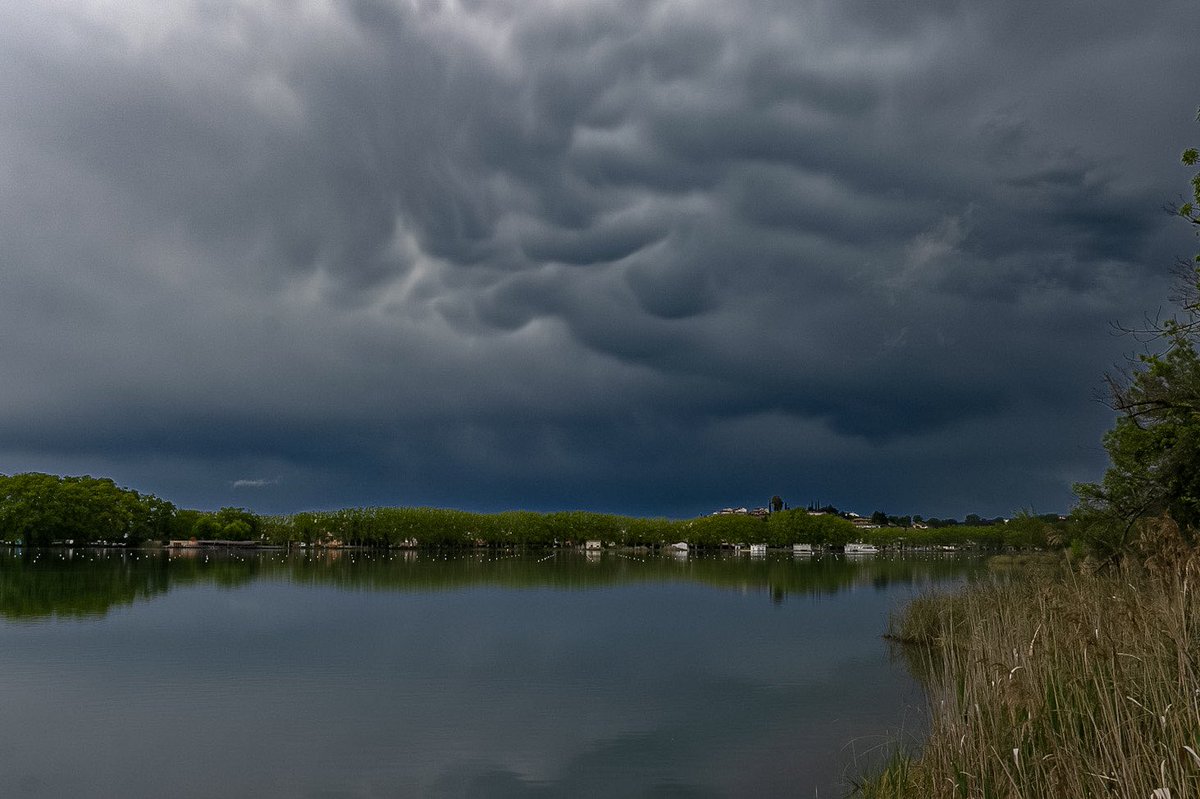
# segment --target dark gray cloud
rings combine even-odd
[[[1068,506],[1070,482],[1099,475],[1107,412],[1091,399],[1102,372],[1136,344],[1109,336],[1108,325],[1162,305],[1171,261],[1194,243],[1160,208],[1187,185],[1177,154],[1196,139],[1194,90],[1185,74],[1199,32],[1187,4],[908,3],[637,0],[597,3],[336,0],[49,3],[0,13],[0,469],[98,473],[196,505],[238,502],[266,510],[361,503],[576,507],[682,515],[771,495],[942,515]]]

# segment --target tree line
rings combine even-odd
[[[763,543],[773,547],[786,547],[798,543],[837,548],[855,540],[886,546],[930,547],[950,545],[992,549],[1045,547],[1065,525],[1057,516],[1041,517],[1023,514],[1005,524],[940,526],[926,529],[893,527],[863,528],[836,514],[811,514],[804,510],[779,510],[766,515],[726,514],[679,520],[640,518],[581,511],[546,513],[516,511],[488,514],[433,508],[355,508],[324,512],[309,512],[263,518],[262,528],[265,539],[276,543],[295,542],[318,545],[334,541],[354,546],[533,547],[580,545],[591,539],[612,546],[661,546],[680,541],[699,548],[715,548],[737,544]]]
[[[264,539],[277,543],[298,542],[314,545],[336,542],[346,545],[376,547],[430,546],[451,547],[492,546],[521,548],[581,545],[596,540],[607,546],[661,546],[681,541],[698,548],[715,548],[738,544],[763,543],[773,547],[786,547],[798,543],[837,548],[854,541],[909,547],[955,545],[992,549],[1044,547],[1055,527],[1038,517],[1020,517],[1006,525],[941,528],[863,528],[836,514],[813,515],[803,510],[780,510],[764,516],[741,514],[714,515],[690,519],[640,518],[581,511],[550,513],[515,511],[487,514],[436,508],[356,508],[268,517],[261,520]]]
[[[118,487],[112,480],[87,476],[63,477],[39,473],[27,473],[8,476],[0,474],[0,540],[21,542],[32,547],[65,541],[135,544],[148,540],[161,540],[169,535],[177,517],[174,505],[157,497]]]
[[[1033,517],[1005,525],[923,529],[897,528],[862,529],[836,513],[812,514],[803,510],[779,510],[765,516],[719,515],[680,520],[641,518],[581,511],[546,513],[515,511],[487,514],[448,509],[380,507],[262,516],[242,508],[227,507],[216,511],[181,509],[155,496],[119,487],[110,479],[29,473],[0,477],[0,540],[32,546],[98,543],[128,545],[176,539],[245,541],[272,544],[344,545],[370,547],[545,547],[579,545],[590,540],[613,546],[661,546],[681,541],[699,549],[760,542],[780,548],[797,543],[836,548],[855,540],[885,545],[916,546],[963,545],[990,548],[1045,546],[1051,527]]]

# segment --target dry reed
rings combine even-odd
[[[931,731],[922,751],[914,756],[897,755],[881,772],[857,785],[855,794],[871,799],[888,797],[978,799],[1069,799],[1075,797],[1200,798],[1200,609],[1197,598],[1200,560],[1189,554],[1172,563],[1126,568],[1112,575],[1065,574],[1050,577],[1044,573],[974,584],[955,594],[920,597],[892,624],[892,637],[903,642],[912,669],[926,684],[931,704]]]

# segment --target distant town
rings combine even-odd
[[[809,516],[833,515],[848,520],[856,527],[864,529],[878,529],[892,527],[919,529],[935,529],[958,526],[983,527],[1008,524],[1012,519],[1004,517],[987,518],[976,514],[967,514],[963,521],[952,518],[925,517],[921,515],[893,515],[876,510],[867,517],[851,511],[843,511],[832,505],[821,505],[817,503],[811,503],[804,509]],[[773,512],[788,511],[793,509],[776,494],[767,506],[754,508],[740,507],[726,507],[712,512],[710,516],[746,516],[766,518]],[[1067,516],[1055,513],[1042,514],[1027,514],[1047,523],[1067,521]]]

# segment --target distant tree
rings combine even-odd
[[[191,532],[192,537],[203,540],[212,540],[221,538],[224,531],[224,525],[219,521],[215,515],[203,515],[196,519]]]
[[[887,514],[882,511],[877,510],[872,513],[870,519],[871,523],[880,526],[887,526],[889,522]]]
[[[1008,545],[1022,548],[1035,547],[1043,547],[1047,545],[1051,531],[1050,525],[1043,519],[1026,510],[1022,510],[1013,517],[1004,527],[1004,533],[1005,541]]]
[[[177,509],[171,502],[150,495],[142,498],[145,508],[145,526],[144,535],[139,537],[143,539],[160,540],[165,540],[170,537]]]
[[[773,512],[778,512],[783,510],[783,499],[778,495],[774,495],[771,500],[771,508]]]
[[[191,537],[197,520],[204,515],[201,511],[190,509],[178,509],[167,525],[163,539],[185,539]]]
[[[217,519],[223,529],[230,528],[238,534],[246,536],[243,540],[257,538],[261,527],[261,521],[257,515],[243,508],[229,507],[223,507],[216,514]],[[236,522],[242,523],[231,528],[231,526]]]
[[[131,543],[158,536],[169,527],[175,511],[174,506],[151,495],[142,495],[135,491],[118,487],[112,480],[87,476],[65,477],[40,473],[27,473],[0,477],[0,540],[20,540],[28,545],[43,545],[57,541]]]
[[[222,538],[229,540],[239,540],[243,541],[251,539],[252,528],[246,521],[239,519],[235,519],[224,526],[221,531]]]
[[[797,543],[807,543],[819,545],[838,546],[843,545],[855,535],[855,529],[852,524],[836,515],[830,514],[815,517],[806,511],[796,510],[790,510],[770,515],[767,526],[767,542],[774,546],[785,546]]]

